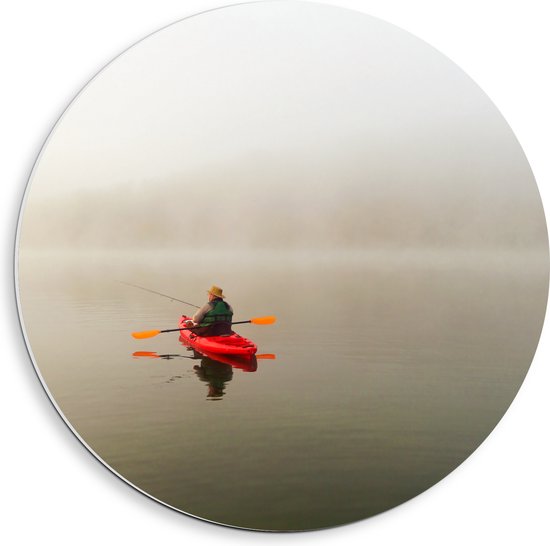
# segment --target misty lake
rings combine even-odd
[[[149,495],[177,509],[208,520],[241,527],[277,530],[315,529],[351,522],[385,511],[421,493],[453,470],[486,438],[511,403],[531,363],[542,327],[547,295],[546,254],[423,253],[390,255],[316,254],[295,256],[269,253],[230,258],[231,254],[189,255],[184,252],[160,252],[144,255],[127,252],[109,256],[21,255],[19,286],[24,327],[38,370],[60,410],[83,441],[113,470]],[[258,355],[275,354],[275,359],[261,358],[245,369],[211,361],[186,349],[175,332],[140,341],[131,337],[131,331],[177,327],[178,317],[193,310],[180,303],[120,283],[131,282],[202,306],[211,284],[221,285],[235,311],[235,320],[274,314],[278,320],[273,326],[238,325],[234,330],[258,343]]]

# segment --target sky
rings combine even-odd
[[[547,236],[541,201],[529,165],[509,126],[486,95],[462,70],[426,43],[393,26],[362,14],[317,4],[276,2],[234,6],[186,19],[148,37],[117,57],[84,88],[58,122],[40,155],[27,191],[20,230],[20,248],[112,249],[159,248],[345,248],[534,248],[546,252]]]

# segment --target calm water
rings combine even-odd
[[[35,360],[56,403],[80,436],[103,461],[140,489],[175,508],[206,519],[241,527],[279,530],[320,528],[355,521],[391,508],[424,491],[460,464],[487,436],[512,401],[532,359],[540,333],[547,298],[547,264],[527,256],[411,256],[401,259],[330,257],[244,259],[238,264],[219,257],[158,255],[81,258],[75,259],[22,256],[20,281],[23,318]],[[134,283],[201,305],[210,284],[221,284],[239,320],[271,313],[279,317],[274,326],[239,325],[235,330],[257,342],[260,354],[276,354],[242,369],[200,358],[180,344],[177,332],[139,341],[130,337],[130,331],[176,327],[179,315],[193,310],[182,304],[120,284],[118,280]],[[162,357],[133,356],[136,351],[154,353]]]

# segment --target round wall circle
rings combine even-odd
[[[53,129],[36,162],[25,194],[17,235],[16,278],[18,303],[24,335],[37,373],[58,412],[81,441],[105,465],[139,491],[180,512],[233,527],[274,531],[314,530],[350,523],[386,511],[422,493],[461,464],[493,430],[517,393],[532,360],[542,328],[548,293],[548,240],[542,204],[530,167],[508,124],[480,88],[450,60],[407,32],[369,16],[326,5],[298,2],[258,2],[217,9],[182,20],[142,40],[113,60],[76,97]]]

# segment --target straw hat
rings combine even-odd
[[[206,292],[216,297],[222,298],[226,297],[223,294],[223,290],[219,287],[214,285]]]

